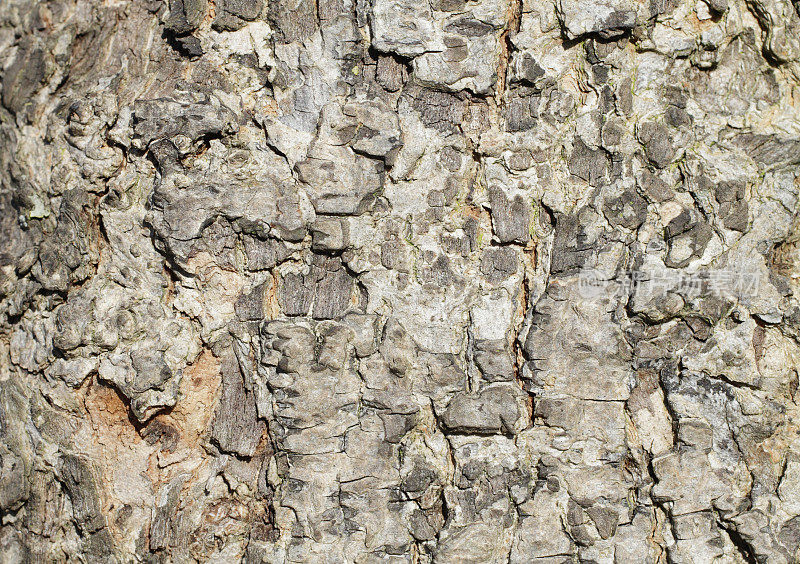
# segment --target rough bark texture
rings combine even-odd
[[[800,224],[797,219],[800,153],[800,18],[790,0],[48,0],[0,0],[0,560],[4,562],[512,562],[798,562],[800,539],[800,303]]]

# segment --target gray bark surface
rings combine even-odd
[[[646,563],[800,562],[800,222],[800,5],[782,0],[166,0],[0,0],[0,562]]]

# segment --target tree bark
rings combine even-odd
[[[800,338],[798,219],[800,19],[789,0],[597,0],[150,0],[119,2],[0,0],[0,561],[13,562],[785,562],[800,560],[800,410],[797,397]]]

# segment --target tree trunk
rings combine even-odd
[[[0,560],[4,562],[360,562],[797,562],[800,557],[800,409],[797,395],[800,348],[798,182],[800,159],[800,18],[789,0],[430,0],[49,0],[0,0]]]

